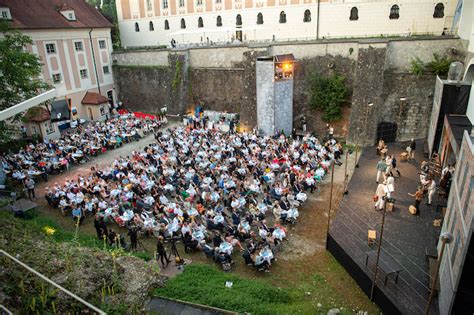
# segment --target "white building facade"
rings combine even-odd
[[[90,120],[89,114],[81,102],[87,91],[98,92],[112,101],[115,101],[111,56],[112,51],[111,30],[112,24],[95,9],[82,0],[57,1],[53,0],[39,0],[27,3],[27,0],[0,0],[0,17],[10,22],[11,27],[19,30],[32,39],[33,44],[26,47],[27,50],[39,56],[43,65],[41,78],[56,89],[56,100],[65,99],[79,118]],[[42,18],[32,18],[29,14],[36,14],[42,10]]]
[[[457,0],[435,1],[431,0],[117,0],[116,4],[123,47],[169,45],[173,39],[179,44],[192,44],[227,43],[237,39],[244,41],[281,41],[338,38],[427,35],[438,35],[455,32],[452,27]]]

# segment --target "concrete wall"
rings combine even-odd
[[[324,134],[325,126],[320,114],[309,107],[311,75],[316,71],[325,75],[339,73],[345,76],[350,93],[347,106],[351,106],[350,110],[344,109],[345,114],[350,112],[350,118],[335,129],[336,135],[347,136],[349,142],[368,145],[375,143],[377,124],[383,121],[394,122],[399,125],[399,140],[426,137],[428,120],[432,105],[435,77],[429,74],[418,76],[409,73],[410,58],[418,57],[428,63],[433,53],[463,60],[465,43],[458,39],[446,37],[433,37],[414,40],[397,40],[377,39],[361,41],[327,41],[296,43],[279,43],[268,45],[182,49],[166,50],[121,51],[113,54],[115,80],[121,102],[141,110],[155,112],[163,106],[168,106],[169,113],[183,114],[193,108],[197,102],[204,102],[206,109],[240,113],[241,123],[250,129],[257,125],[256,58],[260,56],[293,53],[297,59],[294,80],[294,125],[298,126],[299,119],[305,113],[307,117],[309,130]],[[183,65],[178,78],[179,84],[173,88],[173,82],[176,78],[176,56],[182,59]],[[402,97],[406,98],[406,105],[399,104]],[[373,106],[368,108],[370,102]]]
[[[440,273],[440,282],[441,288],[439,296],[439,314],[451,314],[454,300],[457,293],[461,275],[464,268],[473,268],[464,264],[472,236],[472,231],[474,227],[473,213],[474,211],[472,194],[474,186],[474,150],[473,139],[465,130],[459,154],[457,157],[456,170],[453,177],[445,217],[443,221],[442,232],[450,232],[453,236],[453,241],[447,245],[441,264]],[[438,245],[438,250],[441,249],[441,240]]]
[[[257,91],[256,89],[257,97],[257,124],[259,131],[266,135],[273,135],[275,131],[275,103],[274,64],[272,60],[268,61],[257,61],[256,71],[257,73],[256,77]]]

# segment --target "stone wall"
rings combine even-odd
[[[344,121],[337,123],[335,133],[340,136],[347,136],[348,142],[371,146],[375,141],[378,122],[396,122],[399,126],[398,140],[426,137],[428,120],[431,108],[435,77],[431,75],[414,76],[408,73],[411,59],[417,57],[426,62],[430,60],[433,53],[463,58],[465,43],[456,38],[442,37],[426,38],[389,40],[385,39],[349,40],[288,43],[274,43],[249,46],[244,45],[220,47],[197,47],[186,49],[167,50],[121,51],[113,54],[115,81],[118,89],[119,99],[125,104],[141,110],[153,112],[166,105],[170,114],[185,114],[193,108],[197,102],[203,102],[206,109],[240,113],[241,124],[251,130],[257,123],[256,94],[256,57],[261,56],[293,53],[297,60],[295,68],[293,114],[294,126],[301,128],[299,121],[302,115],[306,113],[309,130],[324,134],[325,126],[320,114],[309,107],[310,85],[311,75],[316,71],[326,75],[337,73],[344,75],[351,94],[343,111],[347,117]],[[179,80],[173,84],[176,79],[176,59],[181,61]],[[400,98],[406,98],[406,103],[400,104]]]

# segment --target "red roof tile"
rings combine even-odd
[[[84,97],[81,102],[82,104],[89,105],[98,105],[108,103],[109,101],[107,98],[100,94],[95,92],[86,92],[86,93]]]
[[[49,112],[46,108],[42,107],[31,107],[26,113],[23,118],[23,121],[30,122],[42,122],[50,120],[50,114]]]
[[[0,7],[9,7],[12,18],[12,27],[22,29],[57,29],[80,28],[109,28],[113,26],[100,12],[85,2],[85,0],[0,0]],[[59,11],[65,8],[74,10],[76,21],[68,21]]]

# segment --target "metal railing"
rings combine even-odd
[[[0,254],[1,254],[10,259],[30,272],[39,277],[43,280],[60,290],[79,302],[84,305],[98,314],[102,315],[106,315],[106,313],[95,306],[86,301],[65,288],[56,283],[50,279],[29,266],[19,260],[3,250],[0,249]]]

